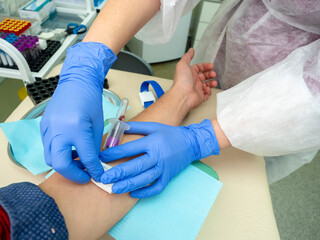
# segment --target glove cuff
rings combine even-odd
[[[201,123],[197,124],[192,124],[187,127],[194,133],[196,144],[198,151],[196,154],[197,160],[207,157],[211,155],[219,155],[220,149],[214,130],[211,121],[208,119],[204,119]]]
[[[81,42],[69,48],[68,47],[67,55],[63,67],[61,71],[59,84],[63,83],[65,80],[69,81],[71,76],[73,81],[81,81],[85,83],[91,82],[95,85],[102,91],[103,87],[104,79],[112,65],[116,61],[117,57],[110,48],[105,45],[101,43],[95,42]]]

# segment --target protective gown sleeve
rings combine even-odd
[[[298,48],[282,61],[259,73],[254,75],[237,85],[217,95],[217,113],[218,121],[222,129],[233,146],[242,150],[259,155],[268,156],[276,156],[316,150],[320,148],[320,39],[303,47]]]
[[[136,35],[137,38],[143,41],[148,44],[163,44],[169,41],[172,37],[176,29],[178,24],[181,17],[193,9],[201,0],[161,0],[161,5],[160,9],[156,14]]]

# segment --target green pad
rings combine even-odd
[[[211,167],[200,161],[195,161],[191,164],[196,167],[202,171],[206,173],[210,176],[218,180],[219,180],[219,177],[216,171],[211,168]]]

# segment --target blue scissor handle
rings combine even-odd
[[[81,24],[79,25],[75,23],[69,23],[67,27],[67,33],[70,34],[81,34],[86,32],[87,31],[87,27],[85,25]]]
[[[86,32],[87,31],[87,27],[84,25],[81,24],[73,30],[74,34],[81,34]]]

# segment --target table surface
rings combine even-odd
[[[224,239],[222,240],[235,239],[257,239],[261,240],[266,239],[280,239],[273,211],[272,206],[263,157],[254,155],[244,152],[232,147],[222,151],[219,156],[210,156],[202,161],[216,170],[220,177],[220,181],[224,184],[218,197],[211,210],[198,235],[197,239],[201,240],[208,239]],[[129,99],[131,108],[127,113],[126,119],[131,118],[143,110],[138,97],[141,83],[146,80],[155,80],[162,86],[165,91],[169,89],[174,81],[159,78],[125,72],[114,70],[110,70],[107,76],[110,86],[110,90],[118,94],[120,98],[126,97]],[[11,161],[7,153],[7,148],[8,142],[2,131],[0,131],[0,187],[16,182],[28,181],[38,184],[44,180],[45,174],[35,176],[26,170],[18,166]],[[189,114],[183,124],[197,123],[206,118],[214,118],[216,115],[216,95],[220,90],[214,89],[211,98]],[[15,110],[6,121],[15,121],[20,119],[33,105],[28,96]],[[48,77],[59,74],[61,69],[61,65],[58,66],[52,70]]]

